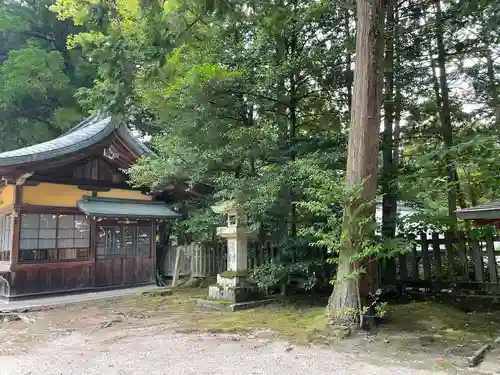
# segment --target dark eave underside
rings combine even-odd
[[[481,220],[485,219],[487,220],[500,219],[500,201],[496,201],[490,203],[469,208],[457,210],[456,213],[458,219],[465,220]]]
[[[180,217],[180,215],[169,209],[164,203],[160,202],[123,199],[84,197],[84,199],[78,202],[78,208],[87,215],[98,217],[109,217],[140,218],[175,219]]]

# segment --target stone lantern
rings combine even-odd
[[[248,228],[246,219],[240,208],[232,201],[228,201],[211,207],[215,213],[225,215],[227,219],[227,225],[222,227],[217,227],[217,236],[227,239],[227,271],[217,275],[217,284],[209,287],[209,300],[215,300],[226,301],[236,303],[251,301],[261,297],[256,285],[248,280],[247,276],[248,272],[248,265],[247,261],[248,253],[248,241],[255,233]]]

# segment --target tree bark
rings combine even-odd
[[[352,86],[353,82],[352,59],[352,55],[348,48],[346,55],[346,61],[345,59],[346,69],[345,81],[347,92],[347,99],[348,113],[349,119],[351,115],[352,101]],[[346,41],[349,41],[351,37],[350,30],[350,25],[351,15],[349,9],[345,8],[344,11],[345,16],[344,19],[344,29]]]
[[[395,107],[394,96],[394,41],[396,37],[395,32],[395,0],[389,0],[387,17],[385,59],[385,90],[384,113],[384,127],[382,151],[383,149],[382,186],[383,199],[382,210],[382,234],[383,238],[394,238],[396,233],[397,203],[396,177],[397,169],[396,161],[394,159],[394,147],[395,149],[394,134]]]
[[[289,76],[289,82],[290,88],[289,95],[289,134],[288,145],[290,149],[290,158],[292,163],[296,161],[297,125],[297,107],[298,103],[297,94],[297,82],[295,69],[294,65],[291,69]],[[295,191],[294,187],[291,183],[289,187],[290,211],[290,234],[293,240],[297,237],[297,212]],[[292,32],[290,43],[290,60],[294,61],[296,57],[297,42],[296,27],[295,20],[293,23],[294,26]],[[295,251],[294,253],[293,252],[295,258]]]
[[[370,260],[354,261],[353,257],[360,252],[359,243],[352,225],[355,211],[365,202],[373,202],[376,194],[376,175],[379,145],[380,110],[382,98],[382,89],[385,9],[383,0],[357,0],[356,50],[351,125],[349,133],[348,156],[346,176],[348,187],[364,184],[361,200],[347,205],[344,211],[343,234],[340,245],[339,264],[334,290],[329,300],[328,309],[329,315],[335,324],[352,325],[357,323],[359,309],[370,292],[374,292],[376,277],[376,263]],[[375,207],[372,205],[362,214],[374,219]],[[366,273],[359,278],[350,277],[362,267],[366,267]],[[364,236],[373,236],[367,232]]]
[[[491,50],[489,45],[485,46],[486,52],[485,52],[487,63],[488,88],[488,92],[490,97],[490,106],[493,111],[495,125],[495,129],[498,133],[500,126],[500,100],[498,95],[498,91],[496,79],[496,74],[494,68],[494,62]]]
[[[402,157],[400,148],[401,146],[401,119],[402,103],[403,99],[402,94],[402,88],[403,84],[401,75],[399,74],[395,76],[394,88],[395,92],[394,103],[394,126],[393,135],[394,139],[393,158],[397,175],[402,167]],[[400,46],[396,42],[396,51],[394,61],[394,71],[401,71],[401,61]],[[399,10],[396,14],[395,26],[399,25]],[[395,38],[398,43],[400,38]],[[398,29],[395,33],[399,33]]]
[[[489,103],[491,110],[492,108],[494,122],[495,124],[494,128],[498,138],[499,137],[500,119],[500,99],[498,93],[498,88],[494,64],[494,57],[491,49],[491,45],[490,30],[484,15],[483,14],[482,21],[482,29],[484,49],[483,55],[486,60],[488,82],[487,85],[487,90],[489,97]]]
[[[438,98],[438,105],[440,113],[441,129],[445,149],[448,150],[453,147],[453,133],[449,95],[448,79],[446,67],[446,55],[444,39],[444,31],[441,7],[441,0],[435,0],[436,13],[435,14],[436,34],[437,50],[438,56],[437,63],[439,70],[439,84],[441,92],[440,101]],[[452,157],[446,152],[445,160],[445,168],[447,179],[448,213],[451,228],[455,228],[457,220],[455,211],[457,207],[457,195],[459,196],[459,190],[458,177],[455,164]]]

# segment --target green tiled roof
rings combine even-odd
[[[177,218],[181,216],[170,209],[162,202],[157,202],[141,200],[120,199],[108,198],[86,197],[82,200],[78,201],[78,208],[87,215],[98,217],[123,217],[132,219],[135,218],[154,218],[158,219],[171,218]]]
[[[154,156],[154,153],[134,137],[130,133],[125,125],[116,119],[106,115],[99,115],[90,117],[81,122],[68,132],[57,138],[52,140],[31,146],[11,151],[0,153],[0,166],[10,166],[45,160],[51,159],[76,152],[96,144],[115,132],[122,138],[126,139],[130,147],[141,156]]]
[[[477,206],[464,209],[460,209],[456,211],[457,217],[463,220],[470,220],[493,219],[500,219],[500,201],[496,201],[486,204]]]

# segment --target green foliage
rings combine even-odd
[[[84,116],[80,106],[75,99],[77,89],[91,82],[92,68],[84,62],[80,50],[70,51],[66,48],[66,37],[75,30],[69,22],[57,21],[56,16],[47,9],[50,1],[38,0],[29,3],[8,1],[0,2],[0,79],[0,127],[2,135],[0,139],[0,150],[11,149],[51,139],[61,134]]]
[[[23,105],[30,101],[36,102],[46,100],[50,100],[54,101],[68,94],[71,98],[71,93],[68,86],[69,80],[63,71],[64,67],[64,62],[61,54],[55,51],[48,52],[31,44],[25,48],[20,50],[13,50],[9,52],[6,60],[1,67],[1,84],[0,107],[12,111],[24,111]]]
[[[264,238],[279,248],[279,262],[256,271],[265,286],[299,271],[309,277],[328,255],[335,264],[342,242],[356,249],[352,263],[370,257],[390,257],[408,250],[408,242],[394,238],[377,239],[373,234],[376,227],[372,214],[374,202],[360,202],[360,188],[345,189],[346,148],[352,90],[355,13],[336,2],[311,0],[277,1],[230,1],[180,0],[161,2],[130,0],[38,0],[29,3],[4,0],[0,4],[0,149],[13,148],[57,136],[85,113],[105,109],[125,116],[135,128],[150,135],[158,158],[141,160],[129,171],[132,185],[158,190],[171,186],[203,184],[211,189],[209,196],[182,202],[185,219],[176,224],[174,237],[184,240],[213,241],[213,231],[219,220],[208,207],[219,199],[235,199],[248,215],[250,225],[260,228]],[[495,2],[483,0],[468,4],[443,0],[438,3],[401,1],[394,10],[396,27],[386,30],[393,45],[393,62],[387,62],[386,76],[392,75],[393,87],[387,83],[384,116],[393,130],[391,150],[395,171],[381,165],[381,176],[391,176],[391,191],[382,183],[377,195],[413,203],[416,213],[397,222],[402,231],[457,228],[447,200],[451,190],[457,194],[457,206],[469,206],[498,199],[500,106],[498,72],[499,18]],[[451,136],[446,133],[445,118],[450,118]],[[449,168],[456,172],[458,181],[450,181]]]
[[[69,46],[81,50],[99,67],[93,85],[76,90],[80,105],[89,111],[105,107],[116,113],[127,114],[138,128],[152,135],[151,145],[160,157],[154,160],[142,160],[129,171],[133,185],[157,190],[187,182],[189,186],[201,182],[215,192],[205,199],[185,202],[186,218],[177,225],[177,233],[196,240],[211,240],[218,220],[208,207],[219,199],[236,199],[248,215],[250,224],[257,227],[280,249],[280,265],[265,271],[280,279],[295,262],[323,262],[311,256],[311,247],[336,260],[342,240],[357,249],[353,262],[368,257],[390,257],[408,250],[408,242],[393,238],[379,239],[372,235],[376,227],[372,214],[373,202],[358,202],[359,190],[347,191],[344,186],[346,159],[345,151],[349,116],[354,45],[354,15],[339,4],[325,1],[299,0],[289,3],[262,1],[209,2],[200,0],[180,0],[166,2],[59,0],[51,8],[61,19],[69,20],[82,27],[69,37]],[[457,168],[457,205],[472,205],[498,197],[498,125],[499,111],[496,52],[499,36],[494,26],[498,21],[492,2],[479,2],[473,7],[442,0],[446,66],[450,72],[446,88],[433,71],[439,63],[437,13],[423,2],[416,4],[403,1],[395,9],[397,26],[394,32],[393,103],[393,153],[396,169],[394,184],[398,200],[413,203],[416,213],[396,223],[404,230],[444,229],[454,225],[447,202],[449,185],[447,168]],[[445,90],[449,95],[449,112],[452,122],[452,146],[444,142],[443,97]],[[72,117],[72,112],[58,112],[50,116],[59,124]],[[480,108],[471,110],[464,108],[471,98],[478,99]],[[474,61],[473,67],[463,64],[468,57]],[[345,216],[344,207],[354,207]],[[379,196],[387,194],[380,186]],[[460,82],[471,82],[466,89]],[[488,57],[494,66],[487,67]]]
[[[154,116],[152,145],[160,157],[156,160],[142,160],[130,170],[133,184],[159,189],[166,184],[185,179],[210,185],[216,191],[212,199],[236,199],[248,215],[250,224],[265,228],[266,236],[282,250],[284,263],[290,263],[309,253],[308,242],[292,238],[307,225],[313,216],[300,207],[307,184],[309,161],[327,168],[343,168],[345,153],[345,135],[340,132],[346,101],[341,97],[336,105],[331,104],[329,92],[336,89],[342,90],[343,81],[336,78],[339,68],[327,68],[317,62],[334,59],[334,52],[343,48],[344,42],[340,41],[334,45],[326,44],[322,36],[314,37],[315,29],[321,29],[325,36],[332,35],[332,20],[324,17],[330,5],[311,1],[305,1],[295,7],[286,8],[276,4],[253,4],[256,13],[252,14],[239,4],[235,4],[227,14],[199,12],[202,18],[196,23],[191,11],[182,10],[187,3],[181,2],[167,12],[181,12],[186,21],[184,26],[191,25],[188,32],[178,32],[179,25],[168,17],[159,22],[149,13],[142,14],[146,24],[160,22],[178,38],[166,55],[153,58],[149,56],[136,72],[132,87],[135,96]],[[185,226],[198,225],[198,211],[191,210]],[[279,51],[283,43],[297,43],[296,49]],[[222,21],[228,16],[238,20],[237,28]],[[147,26],[143,31],[150,38],[155,32]],[[136,40],[126,36],[130,44]]]
[[[220,225],[222,225],[222,218],[214,214],[205,201],[192,201],[190,204],[180,208],[181,213],[186,206],[190,208],[189,215],[185,215],[182,219],[173,223],[173,230],[171,236],[174,241],[179,243],[202,242],[213,242],[215,237],[215,228]]]
[[[256,282],[260,288],[268,293],[271,288],[275,288],[280,285],[289,281],[290,276],[301,277],[304,281],[304,286],[306,290],[311,290],[317,285],[317,279],[315,274],[312,270],[312,266],[311,262],[297,262],[292,264],[288,264],[269,262],[253,268],[250,273],[250,278]]]

